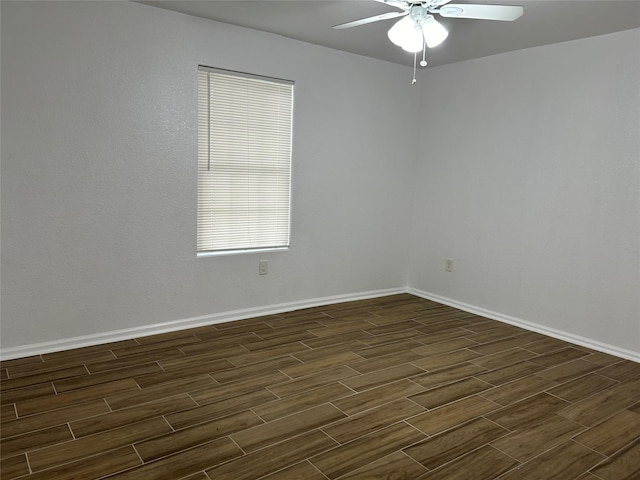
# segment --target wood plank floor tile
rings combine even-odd
[[[452,480],[456,479],[473,480],[493,480],[517,464],[515,460],[502,453],[490,446],[486,445],[474,451],[449,463],[442,467],[421,477],[420,480]]]
[[[524,427],[531,423],[552,415],[568,405],[568,402],[544,393],[540,393],[505,407],[486,416],[489,419],[508,429],[513,430]]]
[[[459,399],[481,392],[491,387],[488,383],[471,377],[453,383],[431,389],[424,392],[413,395],[408,398],[428,409],[436,408]]]
[[[570,361],[557,366],[548,368],[536,374],[539,376],[559,383],[563,383],[582,376],[601,368],[598,366],[580,359]]]
[[[449,352],[443,354],[428,356],[422,359],[414,361],[413,364],[420,368],[429,371],[436,370],[459,363],[467,362],[482,355],[467,349],[462,349]]]
[[[229,362],[225,360],[218,360],[213,362],[204,362],[196,366],[186,366],[170,370],[158,371],[133,377],[136,382],[143,389],[170,383],[176,381],[185,381],[188,379],[195,379],[199,377],[212,376],[212,374],[218,371],[222,371],[232,369],[233,365]]]
[[[169,425],[160,418],[153,418],[133,424],[74,440],[50,446],[28,453],[29,462],[33,471],[43,470],[64,463],[76,460],[99,453],[106,450],[113,449],[130,444],[150,436],[160,435],[171,431]]]
[[[594,468],[590,471],[598,478],[604,480],[637,480],[640,476],[640,438],[633,443],[604,462]]]
[[[30,356],[8,360],[4,360],[0,361],[0,368],[8,368],[20,365],[33,364],[34,368],[38,368],[37,365],[43,363],[43,358],[39,355]]]
[[[183,345],[176,347],[187,356],[205,354],[221,350],[240,346],[249,352],[246,346],[254,342],[261,341],[261,338],[252,332],[243,334],[234,335],[233,332],[222,332],[218,331],[211,335],[204,336],[203,341],[198,343]],[[203,338],[203,335],[198,336]]]
[[[316,454],[327,450],[336,445],[335,441],[320,431],[313,431],[249,454],[216,467],[206,470],[207,475],[212,479],[221,480],[252,480],[298,463]]]
[[[542,378],[536,375],[530,375],[492,389],[482,393],[482,396],[501,405],[507,405],[542,392],[553,387],[556,383]]]
[[[495,369],[486,373],[480,374],[479,373],[478,378],[497,386],[502,385],[526,376],[534,374],[544,369],[544,367],[529,361],[525,361],[504,367]]]
[[[31,399],[39,400],[43,397],[47,397],[55,395],[55,391],[51,382],[36,384],[7,391],[0,394],[0,401],[3,405],[16,403]]]
[[[482,415],[500,408],[500,405],[494,403],[479,396],[471,396],[429,411],[406,420],[406,422],[429,435],[435,435],[451,428],[455,427]]]
[[[399,341],[409,339],[413,339],[416,337],[420,336],[420,333],[415,330],[409,329],[411,330],[401,330],[390,333],[383,335],[379,335],[371,336],[371,338],[364,338],[358,340],[369,347],[374,347],[396,342]]]
[[[488,370],[502,367],[528,360],[536,356],[537,355],[521,348],[512,348],[514,349],[503,350],[499,352],[481,357],[472,359],[471,362],[481,366]],[[472,350],[477,351],[472,347],[468,347]]]
[[[46,372],[23,376],[16,378],[11,378],[0,383],[0,389],[3,395],[8,391],[14,389],[31,385],[39,384],[45,382],[49,382],[70,377],[89,377],[89,374],[87,370],[84,366],[76,366],[74,367],[63,368],[50,372]]]
[[[406,455],[400,452],[396,452],[372,463],[356,470],[344,476],[340,477],[340,480],[397,480],[416,479],[424,474],[427,470],[422,466]]]
[[[311,330],[310,332],[319,337],[327,337],[347,333],[356,330],[365,330],[369,327],[374,327],[373,324],[364,320],[352,320],[354,321],[343,322],[338,322],[333,325]]]
[[[61,361],[64,359],[68,359],[74,361],[78,359],[93,358],[93,354],[97,352],[112,351],[115,349],[140,345],[135,339],[128,339],[119,341],[106,343],[84,347],[42,354],[43,361]]]
[[[0,432],[0,436],[4,438],[67,423],[77,420],[104,414],[110,411],[106,403],[103,399],[88,402],[66,407],[56,410],[34,415],[24,417],[11,421],[3,422]]]
[[[297,394],[317,387],[338,381],[344,380],[357,375],[356,371],[345,366],[341,366],[323,371],[318,373],[283,382],[270,387],[269,390],[280,397],[284,397]]]
[[[640,377],[640,363],[630,362],[632,361],[624,360],[623,361],[610,365],[599,372],[600,374],[621,382],[631,381]]]
[[[557,351],[541,355],[530,360],[532,362],[547,367],[556,365],[583,357],[588,353],[578,348],[570,347]]]
[[[528,340],[517,336],[515,337],[506,338],[468,347],[470,350],[483,355],[489,355],[508,350],[530,343]]]
[[[581,377],[548,390],[550,394],[554,395],[570,402],[576,402],[580,400],[619,383],[614,380],[596,373],[592,373]]]
[[[133,445],[144,462],[149,462],[156,459],[177,453],[220,438],[262,424],[262,420],[249,410],[244,411],[208,422],[198,424],[194,426],[165,434],[155,438],[138,442]]]
[[[599,462],[605,458],[597,453],[572,441],[568,441],[549,450],[523,465],[502,477],[501,480],[518,480],[522,479],[533,480],[564,480],[577,477],[583,472]]]
[[[5,404],[0,407],[0,420],[2,423],[3,427],[0,431],[0,437],[4,436],[3,432],[7,424],[17,418],[17,414],[15,408],[15,404],[11,403],[9,404]]]
[[[444,368],[412,377],[412,381],[421,385],[427,388],[429,388],[463,379],[486,371],[484,368],[467,362],[458,364],[451,367]]]
[[[311,463],[330,479],[334,479],[373,462],[378,458],[391,454],[395,451],[419,442],[426,437],[423,433],[404,423],[400,423],[385,428],[335,448],[311,458]]]
[[[470,331],[462,328],[452,328],[443,331],[435,332],[421,332],[422,334],[418,337],[413,338],[419,342],[425,345],[429,345],[445,341],[467,336]]]
[[[292,356],[302,362],[309,362],[322,360],[335,355],[345,353],[351,353],[357,349],[365,348],[367,346],[358,340],[352,340],[350,341],[342,342],[335,345],[331,345],[293,353]],[[357,356],[358,360],[363,357]]]
[[[111,393],[118,394],[118,392],[139,392],[140,388],[131,377],[106,383],[97,385],[56,395],[48,395],[31,399],[16,403],[17,412],[19,416],[24,416],[64,408],[72,405],[86,402],[102,398]]]
[[[424,373],[423,370],[411,364],[403,364],[364,374],[343,380],[342,383],[354,390],[359,391],[367,390],[379,386],[401,379]]]
[[[348,363],[348,366],[363,374],[372,372],[389,367],[405,364],[422,358],[421,356],[411,351],[405,351],[381,357],[377,357],[366,360],[361,360]]]
[[[108,451],[89,457],[78,460],[74,462],[64,464],[29,475],[25,480],[70,480],[100,478],[135,466],[141,464],[141,460],[131,445],[117,449]]]
[[[570,405],[559,411],[559,415],[586,426],[593,426],[599,423],[619,410],[633,405],[634,400],[624,396],[619,395],[609,390],[604,390],[578,402]]]
[[[307,461],[305,461],[297,464],[261,478],[261,480],[326,480],[326,477],[322,474],[312,465]]]
[[[587,356],[583,357],[584,360],[598,365],[605,366],[620,362],[619,358],[609,354],[601,352],[595,352]]]
[[[223,369],[222,371],[212,372],[210,375],[221,384],[230,383],[241,380],[245,380],[254,377],[281,371],[287,367],[297,365],[301,365],[301,362],[291,356],[284,356],[262,362],[246,365],[242,367],[237,367],[230,369]]]
[[[124,377],[131,377],[158,372],[162,372],[162,368],[156,362],[152,363],[123,368],[123,369],[113,371],[111,370],[91,375],[78,376],[59,380],[54,380],[54,386],[59,394],[60,393],[96,385],[108,383]]]
[[[152,352],[157,350],[174,347],[178,347],[190,344],[199,343],[200,339],[194,335],[190,335],[192,336],[175,338],[146,344],[141,344],[137,343],[134,345],[110,349],[117,358],[121,358],[126,356],[135,355]]]
[[[346,417],[347,416],[331,404],[325,404],[253,427],[231,435],[232,440],[237,444],[246,452],[251,452],[264,447],[321,427]]]
[[[294,342],[302,342],[305,340],[309,340],[317,338],[316,336],[306,331],[287,334],[288,335],[276,335],[270,338],[249,343],[242,344],[242,347],[252,352],[275,347]]]
[[[578,436],[574,438],[575,441],[592,449],[604,455],[609,456],[613,454],[635,440],[640,436],[640,414],[635,413],[628,410],[621,410],[611,417]]]
[[[423,325],[415,321],[411,320],[399,322],[389,322],[382,325],[372,326],[363,328],[366,332],[376,336],[386,335],[392,333],[401,331],[405,331],[413,329],[417,327],[423,327]],[[369,323],[373,323],[373,321],[369,320]]]
[[[115,359],[115,356],[108,350],[103,351],[92,352],[83,356],[64,358],[57,360],[52,360],[40,363],[36,365],[32,363],[10,367],[7,371],[9,378],[15,378],[54,371],[66,368],[82,366],[90,362],[106,361]]]
[[[423,345],[411,339],[407,339],[381,345],[355,350],[354,353],[366,359],[371,359],[388,355],[399,352],[405,352],[408,350],[422,346]]]
[[[404,450],[404,452],[430,470],[433,470],[480,447],[508,434],[507,430],[488,420],[481,418],[467,423],[425,440]]]
[[[210,479],[203,470],[200,472],[187,476],[179,480],[210,480]]]
[[[411,381],[404,379],[346,397],[337,400],[332,403],[350,416],[377,406],[400,398],[405,397],[424,391],[424,388]]]
[[[355,330],[353,331],[347,332],[332,336],[328,336],[307,340],[303,340],[300,342],[312,349],[318,349],[324,347],[329,347],[349,342],[355,342],[360,341],[365,342],[369,339],[374,338],[372,335],[362,330]],[[361,343],[362,347],[366,346],[366,343]]]
[[[309,350],[309,347],[299,342],[294,342],[266,349],[256,351],[249,353],[234,356],[226,359],[236,366],[245,366],[250,364],[263,362],[292,354],[298,352]]]
[[[109,430],[127,425],[143,420],[165,415],[195,407],[197,404],[187,394],[180,394],[178,395],[160,399],[136,407],[119,410],[113,412],[90,415],[81,415],[79,420],[69,420],[71,429],[76,439],[103,431]],[[101,401],[103,406],[107,404],[103,401]]]
[[[137,388],[137,389],[106,396],[105,399],[109,405],[113,410],[117,410],[135,406],[140,404],[154,401],[170,392],[173,396],[182,393],[199,392],[209,387],[214,388],[219,384],[209,376],[199,377],[187,378],[152,386],[144,389]]]
[[[523,347],[532,352],[539,354],[545,354],[553,352],[567,348],[568,344],[561,340],[553,338],[548,337],[543,340],[533,342]]]
[[[492,442],[492,446],[523,463],[551,448],[557,445],[564,443],[577,434],[585,430],[585,427],[555,415],[538,420],[534,420],[506,436],[498,440]]]
[[[151,363],[158,361],[179,358],[184,358],[185,354],[177,348],[167,348],[169,349],[156,350],[149,353],[147,352],[120,358],[113,357],[112,359],[101,361],[86,363],[87,368],[91,374],[99,373],[111,370]]]
[[[191,391],[190,396],[200,405],[204,405],[209,403],[218,402],[263,389],[274,384],[281,385],[288,380],[288,377],[280,372],[266,374],[262,376],[252,377],[246,380],[235,381],[227,384],[211,386]]]
[[[315,360],[302,363],[296,360],[289,365],[282,366],[279,370],[293,378],[301,377],[307,375],[330,368],[341,366],[362,359],[358,355],[352,352],[346,352],[342,353],[339,353]]]
[[[617,395],[625,396],[637,401],[640,401],[640,377],[630,381],[625,381],[614,387],[610,390]]]
[[[424,408],[417,405],[406,398],[403,398],[392,402],[347,418],[322,429],[326,433],[338,442],[342,444],[346,443],[355,439],[391,425],[404,419],[409,418],[424,412]]]
[[[168,371],[175,370],[180,370],[185,367],[193,367],[203,363],[213,363],[223,361],[232,356],[244,354],[248,351],[241,345],[237,345],[229,347],[223,348],[218,348],[213,351],[198,353],[192,353],[188,355],[179,350],[183,355],[175,357],[158,359],[158,363],[163,369]]]
[[[273,396],[274,401],[268,402],[262,402],[253,407],[253,411],[267,422],[329,402],[338,400],[349,395],[353,394],[353,391],[340,383],[332,383],[315,389],[281,399]]]
[[[0,477],[4,480],[9,480],[26,475],[30,472],[28,464],[26,459],[26,455],[22,454],[2,459],[0,466]]]
[[[467,337],[455,337],[455,338],[420,346],[412,349],[413,352],[425,357],[428,356],[433,356],[439,354],[443,354],[463,349],[472,345],[476,345],[477,343],[468,339]]]
[[[121,473],[109,478],[109,480],[169,480],[178,479],[206,469],[214,465],[220,464],[241,456],[242,452],[229,438],[225,437],[160,459]]]
[[[211,403],[170,414],[165,415],[165,418],[174,429],[180,429],[206,422],[251,408],[255,406],[279,398],[264,389],[260,389],[224,400]]]
[[[73,436],[67,424],[63,424],[39,430],[26,434],[5,438],[0,443],[0,456],[3,458],[13,456],[40,448],[52,444],[59,444],[73,439]]]
[[[262,331],[258,333],[260,337],[265,340],[275,339],[287,335],[304,333],[308,336],[309,335],[315,337],[315,334],[311,333],[312,330],[325,328],[324,324],[318,321],[296,321],[288,325],[275,328],[269,331]],[[324,316],[323,318],[327,319],[328,317]]]

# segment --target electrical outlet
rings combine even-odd
[[[451,258],[446,258],[445,261],[445,271],[450,272],[454,271],[453,270],[453,259]]]
[[[259,275],[267,275],[268,273],[268,261],[266,260],[262,260],[260,261],[259,262]]]

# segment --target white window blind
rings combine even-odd
[[[198,73],[198,184],[197,253],[284,248],[289,247],[290,229],[290,200],[293,82],[209,68],[200,66]]]

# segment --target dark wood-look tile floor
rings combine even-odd
[[[0,370],[1,398],[1,479],[223,480],[264,479],[274,480],[441,479],[640,480],[640,364],[504,324],[405,294],[304,310],[2,362]]]

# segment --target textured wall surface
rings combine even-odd
[[[406,283],[406,230],[408,225],[410,168],[416,154],[415,134],[420,90],[407,88],[411,70],[391,64],[134,3],[108,2],[2,2],[2,345],[6,347],[63,339],[252,307],[396,287]],[[197,259],[195,254],[196,216],[196,72],[199,64],[295,80],[292,246],[288,252]],[[269,275],[258,276],[258,260],[269,259]]]
[[[421,82],[424,91],[419,159],[417,167],[409,283],[414,288],[640,353],[640,29],[521,51],[427,70]],[[454,258],[454,272],[444,272],[445,257]]]

